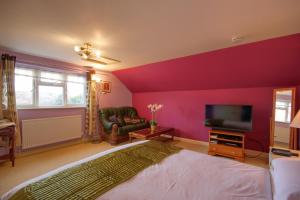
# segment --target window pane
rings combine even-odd
[[[33,78],[28,76],[16,75],[15,76],[15,84],[16,98],[16,102],[17,106],[25,106],[32,105],[33,103]]]
[[[279,108],[284,108],[288,107],[288,102],[278,101],[276,101],[276,107]]]
[[[72,74],[56,72],[44,70],[32,69],[28,66],[22,65],[17,62],[17,67],[15,70],[15,82],[16,96],[17,106],[28,106],[35,107],[54,106],[77,105],[84,105],[86,100],[86,96],[85,92],[86,88],[86,79],[85,75],[81,74]]]
[[[39,105],[42,106],[59,106],[64,104],[63,89],[63,87],[51,86],[46,86],[40,85],[39,88]]]
[[[54,83],[62,83],[63,77],[64,76],[58,73],[48,72],[41,72],[40,75],[41,76],[40,80],[41,82]]]
[[[286,110],[278,109],[276,109],[275,112],[275,121],[280,122],[285,122],[286,118]]]
[[[20,75],[33,76],[33,70],[20,68],[16,68],[15,70],[15,74]]]
[[[76,105],[84,104],[85,100],[85,86],[84,84],[68,82],[67,85],[67,104],[78,104]]]
[[[69,82],[81,83],[85,83],[86,81],[85,77],[81,76],[72,75],[68,75],[67,80]]]
[[[291,121],[291,104],[289,104],[287,116],[287,122],[290,123]]]

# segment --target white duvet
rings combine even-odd
[[[119,185],[96,199],[99,200],[175,200],[252,200],[272,199],[270,179],[269,171],[262,168],[252,166],[231,160],[207,155],[187,150],[183,150],[178,153],[168,157],[160,163],[149,167],[144,170],[131,179]],[[76,162],[64,166],[39,177],[28,181],[14,188],[3,196],[1,199],[6,200],[19,189],[29,184],[68,168],[99,157],[111,152],[144,142],[144,141],[121,146],[107,151],[106,151]]]

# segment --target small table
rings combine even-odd
[[[0,155],[0,160],[8,159],[12,162],[12,166],[14,167],[15,159],[15,124],[12,122],[2,122],[4,123],[0,123],[0,137],[8,137],[9,143],[9,153],[4,155]]]
[[[174,128],[159,127],[155,127],[157,128],[153,131],[149,128],[139,130],[131,132],[129,132],[129,138],[131,143],[134,138],[139,139],[152,139],[158,137],[159,137],[162,135],[167,135],[171,137],[163,137],[166,139],[163,141],[171,139],[172,141],[174,138]]]
[[[274,168],[272,166],[272,160],[279,158],[287,157],[285,156],[284,156],[272,153],[271,151],[273,147],[272,147],[270,147],[269,152],[269,165],[270,169]],[[284,148],[280,148],[274,147],[275,148],[279,149],[288,150],[293,153],[297,153],[299,154],[298,158],[297,156],[292,156],[290,157],[295,158],[300,159],[300,151],[298,150],[293,150]]]

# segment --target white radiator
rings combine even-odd
[[[82,122],[81,115],[76,115],[72,116],[57,117],[49,118],[42,118],[38,119],[22,120],[22,149],[26,149],[45,145],[49,144],[56,143],[68,140],[79,138],[82,136]]]

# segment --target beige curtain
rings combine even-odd
[[[17,146],[21,146],[21,140],[19,124],[18,116],[16,106],[15,85],[15,78],[14,74],[15,70],[15,65],[16,57],[12,56],[10,56],[7,54],[3,54],[2,57],[1,64],[2,64],[1,68],[2,73],[1,74],[1,84],[1,90],[2,94],[1,103],[5,105],[5,112],[1,109],[2,114],[3,112],[3,117],[12,121],[16,124],[16,144]]]
[[[3,119],[3,105],[2,107],[3,103],[3,69],[2,62],[0,62],[0,120]]]
[[[92,74],[93,76],[94,72],[89,72],[87,75],[87,89],[86,108],[86,114],[85,131],[85,135],[91,137],[89,138],[94,138],[98,136],[96,124],[97,116],[97,108],[96,89],[95,81],[92,81]]]

